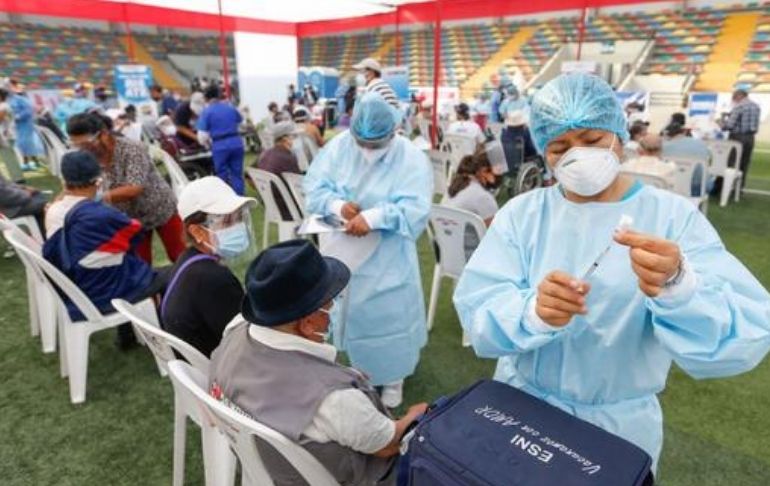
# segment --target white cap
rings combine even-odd
[[[361,70],[368,69],[382,73],[382,69],[380,63],[376,60],[372,58],[366,58],[359,63],[353,66],[353,69],[357,70]]]
[[[248,204],[256,205],[256,199],[248,197],[242,197],[237,195],[232,188],[219,178],[215,176],[208,176],[193,181],[185,187],[179,197],[177,206],[179,215],[183,220],[197,212],[201,212],[213,215],[228,215]]]

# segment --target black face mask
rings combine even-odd
[[[484,188],[488,190],[492,190],[496,189],[501,186],[501,185],[503,181],[503,177],[495,174],[495,178],[494,182],[485,182],[483,185]]]

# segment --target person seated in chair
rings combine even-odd
[[[638,141],[638,150],[639,156],[623,163],[621,169],[628,172],[645,174],[659,177],[666,181],[667,189],[673,189],[675,182],[677,169],[675,164],[662,159],[662,138],[656,134],[648,134]]]
[[[306,107],[301,105],[294,108],[293,119],[297,126],[297,130],[303,130],[306,134],[316,145],[319,148],[324,145],[324,139],[319,128],[316,124],[310,122],[310,113]]]
[[[298,160],[292,149],[295,140],[297,127],[292,121],[276,123],[272,128],[272,133],[274,140],[274,146],[263,153],[260,158],[257,167],[261,169],[281,177],[283,173],[290,173],[301,174]],[[291,215],[287,206],[277,188],[273,187],[272,192],[277,207],[283,220],[291,220]]]
[[[160,314],[163,328],[191,345],[208,357],[219,344],[225,327],[239,311],[243,295],[243,289],[240,282],[230,269],[222,263],[248,254],[249,248],[256,248],[253,242],[249,209],[256,204],[256,199],[238,196],[233,189],[218,177],[208,176],[192,182],[184,188],[179,198],[178,209],[190,245],[182,254],[170,272],[169,284],[161,304]]]
[[[448,188],[448,198],[445,205],[474,213],[484,220],[486,227],[490,225],[495,214],[499,209],[496,199],[489,189],[496,186],[496,177],[492,170],[492,167],[485,152],[477,152],[476,154],[463,157],[453,178]]]
[[[162,279],[134,251],[142,236],[142,226],[138,220],[130,218],[118,210],[100,202],[99,188],[101,169],[95,157],[88,152],[75,150],[62,156],[61,171],[64,182],[64,189],[46,210],[45,225],[48,238],[43,247],[43,257],[73,281],[101,313],[115,312],[110,303],[113,299],[124,299],[130,302],[137,302],[158,293],[162,287]],[[129,323],[118,327],[117,346],[124,349],[133,346],[136,341]],[[73,302],[67,301],[67,309],[73,321],[84,318]]]
[[[470,107],[465,103],[461,103],[455,107],[456,120],[451,123],[447,130],[447,134],[458,135],[466,137],[475,141],[477,146],[483,145],[486,140],[486,138],[479,125],[470,119]]]
[[[341,261],[320,255],[317,249],[305,240],[291,240],[268,248],[251,263],[246,274],[246,294],[240,315],[229,325],[221,344],[212,355],[209,380],[211,394],[219,400],[298,443],[319,460],[341,485],[395,484],[395,463],[399,453],[399,443],[407,428],[428,407],[425,403],[412,406],[403,418],[394,421],[382,403],[376,390],[362,373],[336,363],[336,349],[325,343],[330,323],[329,314],[335,298],[347,286],[351,272]],[[294,469],[268,445],[258,439],[260,454],[276,486],[307,484]]]

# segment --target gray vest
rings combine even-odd
[[[330,392],[354,387],[363,392],[381,412],[389,416],[377,393],[360,374],[351,369],[299,351],[284,351],[271,348],[251,338],[248,332],[249,324],[245,322],[232,328],[224,337],[220,345],[212,354],[210,368],[210,382],[217,385],[224,397],[256,420],[276,430],[301,445],[318,459],[342,485],[392,484],[396,475],[393,471],[394,459],[384,459],[360,453],[333,442],[322,444],[306,440],[302,433],[312,422],[321,403]],[[260,454],[276,486],[303,485],[307,484],[288,462],[267,443],[257,440]]]

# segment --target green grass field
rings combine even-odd
[[[58,355],[42,355],[39,340],[30,337],[23,268],[16,258],[0,259],[0,335],[0,484],[8,486],[35,485],[168,485],[171,481],[172,433],[172,390],[168,380],[160,378],[148,351],[142,348],[119,353],[113,345],[114,331],[96,333],[91,342],[87,403],[77,406],[70,405],[66,379],[59,378]],[[666,435],[660,471],[661,484],[673,486],[767,485],[770,468],[770,416],[766,413],[770,402],[770,364],[767,360],[755,370],[740,377],[697,382],[678,370],[672,371],[667,388],[661,397],[666,421]],[[478,379],[491,376],[494,362],[476,358],[471,350],[460,347],[460,327],[450,301],[451,284],[444,283],[435,326],[416,375],[406,382],[406,403],[427,400],[453,392]],[[748,266],[767,288],[770,284],[770,196],[747,195],[741,202],[721,209],[712,201],[708,214],[730,250]],[[187,484],[203,484],[198,435],[193,425],[188,436]],[[760,153],[755,158],[750,185],[770,183],[770,153]],[[424,238],[420,243],[423,283],[427,293],[432,271],[432,255]],[[34,185],[54,189],[55,182],[50,176],[32,179]]]

